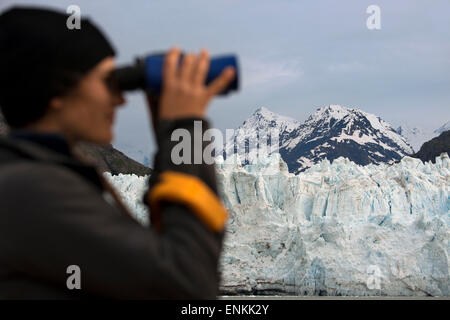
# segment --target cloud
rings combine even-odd
[[[364,65],[356,61],[355,62],[339,63],[333,63],[329,65],[328,65],[327,69],[329,72],[338,73],[356,72],[361,70],[364,69]]]
[[[284,84],[294,81],[303,75],[303,72],[301,68],[299,59],[285,59],[282,61],[271,61],[260,59],[244,59],[242,64],[243,68],[242,73],[243,87],[247,88],[269,83],[277,83],[281,82]]]

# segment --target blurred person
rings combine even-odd
[[[225,88],[235,76],[235,69],[227,68],[208,86],[204,85],[209,66],[209,54],[205,48],[198,54],[188,53],[179,66],[180,48],[174,47],[164,57],[163,88],[159,96],[148,95],[149,113],[158,145],[153,171],[143,201],[151,210],[149,227],[139,224],[129,213],[112,186],[108,184],[98,169],[81,158],[73,150],[80,141],[108,145],[113,139],[113,124],[117,108],[126,102],[114,83],[115,50],[99,29],[88,19],[82,19],[80,30],[68,30],[66,26],[67,15],[56,11],[29,7],[14,7],[0,14],[0,107],[10,130],[9,136],[0,138],[0,299],[69,299],[92,298],[141,299],[212,299],[217,297],[220,279],[218,268],[227,213],[218,197],[214,166],[203,163],[175,165],[170,158],[171,150],[175,143],[170,138],[175,128],[187,129],[193,137],[194,121],[201,121],[203,132],[210,127],[205,113],[210,100]],[[79,266],[81,289],[69,289],[67,282],[70,275],[67,270],[72,265]]]

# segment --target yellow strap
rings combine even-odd
[[[177,202],[185,205],[209,228],[214,231],[219,232],[223,230],[228,216],[227,211],[219,199],[205,183],[197,177],[179,172],[167,171],[160,174],[160,182],[151,189],[149,196],[151,215],[157,215],[155,221],[159,222],[159,202],[164,201]]]

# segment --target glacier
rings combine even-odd
[[[297,175],[288,172],[287,166],[279,154],[271,154],[243,167],[235,156],[225,159],[218,158],[216,164],[220,195],[229,212],[229,216],[220,268],[222,275],[221,293],[226,295],[294,295],[395,296],[449,296],[449,255],[450,159],[446,153],[436,158],[436,164],[405,156],[399,163],[361,166],[341,157],[331,162],[325,159]],[[148,224],[148,213],[140,201],[146,185],[146,178],[129,175],[112,176],[105,172],[106,177],[114,184],[139,221]]]

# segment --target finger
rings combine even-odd
[[[207,49],[202,49],[197,60],[197,62],[196,66],[194,70],[193,81],[193,83],[197,85],[201,85],[205,84],[205,80],[206,80],[209,69],[210,61],[209,54]]]
[[[177,75],[177,63],[179,59],[180,51],[181,50],[177,47],[173,47],[165,56],[164,60],[163,69],[163,79],[164,83],[166,83],[172,81]]]
[[[218,77],[211,82],[207,89],[210,96],[213,96],[219,93],[225,89],[229,83],[233,80],[235,76],[235,72],[234,68],[230,66],[230,67],[225,68]]]
[[[195,55],[191,53],[187,53],[183,58],[183,59],[180,72],[180,79],[184,82],[191,82],[192,77],[192,73],[194,66],[195,59]]]

